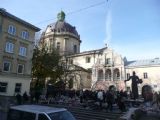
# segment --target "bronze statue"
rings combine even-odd
[[[135,71],[133,71],[133,75],[128,78],[130,79],[125,80],[125,82],[130,80],[131,78],[132,82],[132,91],[133,99],[137,99],[138,97],[138,83],[142,83],[142,81],[143,80],[139,79],[138,75],[137,77]]]

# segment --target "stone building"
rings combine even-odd
[[[139,85],[140,90],[141,90],[143,86],[148,84],[154,88],[156,88],[153,90],[158,90],[158,87],[160,87],[159,80],[160,82],[160,75],[158,75],[158,71],[160,68],[160,61],[157,57],[157,59],[140,61],[128,61],[122,57],[119,53],[116,52],[112,49],[106,46],[105,47],[100,49],[81,52],[80,51],[80,42],[81,44],[80,36],[76,30],[77,29],[65,21],[65,14],[62,10],[58,15],[57,18],[58,18],[57,22],[51,24],[47,26],[46,30],[43,33],[40,41],[41,45],[44,44],[49,48],[54,48],[58,49],[61,55],[65,56],[65,59],[67,59],[68,64],[71,64],[81,68],[85,71],[85,74],[84,74],[79,73],[81,77],[82,78],[78,79],[78,83],[82,83],[83,80],[83,84],[81,88],[88,89],[96,90],[97,89],[102,89],[107,90],[110,86],[114,86],[119,90],[123,90],[130,89],[130,86],[131,82],[127,82],[126,86],[123,80],[125,80],[130,76],[134,70],[143,81],[143,84]],[[79,89],[79,87],[74,87],[75,89]],[[148,78],[145,77],[147,76]]]
[[[124,84],[123,80],[125,79],[124,68],[124,63],[122,57],[113,50],[111,48],[105,47],[100,49],[88,51],[82,52],[78,54],[70,55],[70,59],[72,60],[73,64],[75,64],[84,68],[87,69],[91,70],[91,71],[90,75],[86,76],[86,78],[90,78],[90,80],[86,80],[91,82],[90,85],[90,89],[94,90],[99,89],[104,89],[104,90],[108,89],[109,86],[113,85],[119,89],[120,87],[124,86]],[[122,86],[119,86],[120,85]]]
[[[138,85],[139,89],[139,93],[141,93],[142,88],[146,86],[151,86],[154,91],[160,91],[160,73],[159,75],[160,67],[160,60],[159,58],[156,58],[152,59],[139,60],[131,61],[125,61],[125,69],[126,79],[129,78],[130,75],[132,75],[132,72],[135,71],[136,73],[139,77],[139,78],[143,80],[143,83]],[[127,82],[127,86],[126,84],[127,89],[130,89],[130,86],[131,82]]]
[[[4,9],[1,8],[0,11],[0,97],[9,96],[13,96],[17,93],[19,93],[22,95],[25,91],[29,93],[31,77],[31,70],[32,60],[31,62],[33,52],[35,35],[35,32],[37,32],[41,29],[13,15],[8,12]],[[3,102],[5,101],[0,98]]]
[[[82,88],[82,86],[86,88],[90,88],[90,83],[86,82],[83,81],[87,79],[83,77],[89,75],[89,71],[86,69],[78,65],[74,64],[72,64],[72,59],[70,59],[70,55],[72,55],[80,53],[80,42],[81,44],[80,36],[77,31],[76,28],[65,21],[65,14],[62,10],[57,16],[57,21],[47,26],[45,30],[42,34],[40,40],[40,46],[44,45],[49,49],[47,50],[51,50],[54,48],[58,50],[60,54],[61,55],[63,56],[63,60],[66,62],[69,62],[67,64],[68,69],[74,69],[75,71],[71,74],[67,76],[68,81],[69,80],[73,80],[74,86],[73,84],[73,89],[78,89]],[[83,86],[82,84],[83,82]]]
[[[77,31],[76,28],[65,21],[65,14],[62,10],[58,15],[57,18],[58,18],[57,22],[51,24],[47,26],[46,30],[43,32],[41,37],[40,44],[43,45],[47,45],[45,46],[49,48],[48,49],[56,48],[60,53],[62,55],[68,55],[75,54],[80,52],[80,42],[81,44],[80,36]]]

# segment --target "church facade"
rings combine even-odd
[[[106,46],[104,48],[93,50],[88,51],[80,52],[80,45],[81,43],[80,36],[77,31],[76,28],[65,21],[65,14],[62,10],[58,15],[57,18],[58,18],[57,22],[51,24],[47,26],[46,30],[42,33],[42,36],[40,40],[40,44],[45,44],[49,49],[54,48],[56,48],[64,57],[67,61],[69,65],[73,65],[81,69],[79,71],[78,76],[80,77],[78,78],[71,76],[67,79],[72,79],[76,85],[73,86],[73,89],[87,89],[94,90],[101,89],[106,90],[111,86],[115,86],[117,90],[130,90],[131,81],[129,81],[125,85],[124,80],[128,79],[130,75],[131,75],[134,70],[139,77],[139,78],[143,80],[143,83],[139,85],[139,90],[141,90],[143,86],[147,85],[151,86],[154,90],[159,91],[160,85],[160,74],[158,74],[158,71],[160,71],[160,59],[158,58],[147,60],[142,60],[128,61],[122,57],[119,53],[115,52],[113,49]]]

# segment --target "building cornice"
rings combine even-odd
[[[156,65],[150,65],[138,66],[139,65],[135,66],[125,66],[125,70],[126,69],[139,68],[143,68],[154,67],[160,67],[160,65],[158,64]]]
[[[26,40],[21,38],[22,37],[16,36],[14,36],[9,34],[8,33],[9,32],[4,32],[8,34],[5,36],[7,38],[5,39],[10,39],[16,41],[17,41],[17,40],[26,44],[33,44],[34,42],[30,40]]]
[[[0,72],[0,76],[5,77],[9,77],[22,78],[31,78],[31,75],[27,74],[23,74],[11,73],[4,72]]]
[[[43,34],[41,37],[42,40],[47,38],[56,37],[62,36],[63,37],[67,37],[65,36],[69,37],[73,37],[74,38],[81,43],[82,41],[77,37],[75,35],[68,32],[60,32],[62,33],[54,32],[49,32],[51,33]]]
[[[0,8],[0,14],[5,17],[7,17],[16,21],[26,26],[27,27],[28,27],[35,30],[36,32],[40,31],[40,28],[37,27],[19,18],[11,14],[4,9],[2,8]]]
[[[105,48],[95,50],[87,51],[86,51],[79,53],[67,56],[68,57],[77,57],[87,55],[91,55],[92,54],[93,55],[98,54],[102,54],[102,53],[106,48],[107,50],[107,47],[103,47]]]

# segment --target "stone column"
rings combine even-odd
[[[105,76],[105,72],[106,74],[105,68],[103,68],[103,81],[106,81]]]

